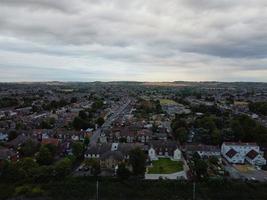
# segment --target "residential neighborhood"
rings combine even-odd
[[[208,180],[236,180],[246,182],[267,182],[266,160],[267,156],[267,140],[266,107],[258,108],[264,104],[267,92],[265,84],[257,84],[251,89],[249,84],[241,86],[233,83],[230,88],[229,83],[188,83],[184,87],[162,86],[152,84],[115,82],[108,83],[83,83],[77,84],[54,82],[56,83],[11,84],[0,84],[0,111],[1,115],[0,126],[0,175],[3,180],[11,180],[10,173],[17,177],[25,178],[29,176],[26,172],[22,175],[18,170],[22,167],[27,167],[28,172],[35,172],[38,168],[38,173],[30,176],[51,180],[60,177],[90,177],[113,178],[126,180],[136,177],[143,180],[185,181],[189,182]],[[24,166],[25,162],[31,163],[31,166]],[[47,170],[51,173],[45,174]]]

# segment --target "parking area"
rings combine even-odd
[[[250,165],[246,164],[244,165],[233,165],[233,166],[244,180],[257,181],[258,181],[262,182],[267,181],[267,172],[263,170],[259,169],[257,169]]]

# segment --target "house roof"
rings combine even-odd
[[[225,142],[222,144],[230,146],[257,146],[257,144],[255,143],[250,143],[236,142]]]
[[[100,159],[103,160],[109,159],[116,160],[123,160],[123,154],[119,151],[107,151],[109,152],[105,152],[103,155],[102,154]]]
[[[5,160],[12,156],[15,156],[16,154],[14,151],[7,148],[0,148],[0,160]]]
[[[8,145],[15,147],[19,146],[19,145],[24,143],[31,138],[28,136],[26,136],[22,134],[22,135],[17,136],[17,137],[9,142]]]
[[[197,151],[212,152],[220,152],[220,148],[219,146],[207,145],[200,144],[198,145],[187,145],[184,147],[186,151],[196,152]]]
[[[106,154],[107,152],[111,152],[112,150],[111,151],[112,144],[110,143],[107,144],[95,145],[89,147],[85,154],[99,154],[100,156]],[[139,143],[132,144],[124,143],[119,143],[118,146],[117,150],[112,151],[114,152],[119,152],[123,155],[127,155],[131,150],[138,147],[142,149],[144,149],[144,145],[143,145]]]
[[[141,136],[145,135],[143,136],[152,136],[153,132],[151,130],[147,129],[141,129],[143,130],[139,130],[137,133],[137,135]]]
[[[157,152],[158,155],[160,152],[165,153],[163,152],[168,152],[169,155],[172,155],[174,151],[175,150],[176,150],[178,146],[176,142],[174,141],[166,141],[158,140],[154,140],[150,142],[150,146]]]
[[[226,154],[229,158],[233,158],[237,153],[234,149],[231,148]]]
[[[256,158],[259,154],[258,152],[257,152],[253,149],[247,153],[246,156],[247,157],[251,159],[252,160]]]
[[[52,144],[56,146],[60,145],[59,144],[59,140],[55,138],[46,138],[42,139],[41,145],[42,144]]]

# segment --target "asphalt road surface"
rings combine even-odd
[[[103,127],[101,127],[94,131],[94,133],[90,139],[90,145],[93,145],[97,143],[98,139],[99,138],[101,133],[103,129],[103,128],[111,126],[112,122],[116,120],[125,110],[131,102],[131,100],[127,98],[126,102],[122,105],[107,119],[106,120],[102,126]]]

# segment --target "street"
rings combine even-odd
[[[127,101],[115,111],[114,112],[111,116],[107,119],[106,120],[102,126],[103,127],[99,127],[96,131],[95,129],[94,133],[90,139],[90,145],[93,145],[97,143],[98,139],[99,138],[101,133],[103,129],[103,128],[111,126],[112,122],[116,120],[124,111],[131,102],[132,101],[128,98],[127,97]]]

